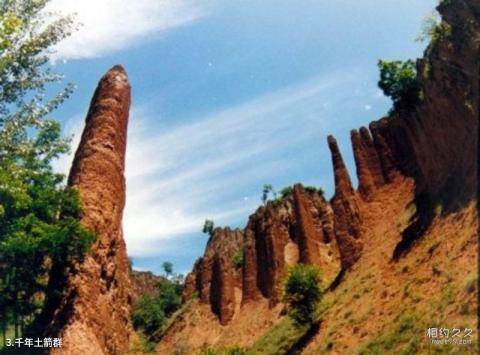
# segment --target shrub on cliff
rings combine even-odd
[[[165,324],[167,320],[181,305],[181,296],[183,289],[182,276],[174,274],[171,280],[165,279],[158,284],[159,291],[157,295],[146,295],[140,298],[134,305],[132,315],[132,322],[135,328],[142,331],[150,340],[155,338],[155,333]]]
[[[212,220],[206,219],[203,226],[202,231],[203,233],[207,234],[211,237],[213,235],[215,226],[214,222]]]
[[[274,197],[275,198],[277,197],[277,193],[275,191],[272,184],[266,184],[263,186],[262,193],[262,201],[265,205],[268,200],[271,193]]]
[[[139,299],[134,307],[132,315],[132,319],[133,325],[136,329],[140,329],[147,335],[151,335],[157,331],[165,322],[166,318],[163,308],[163,304],[161,299],[157,297],[146,295]]]
[[[393,102],[393,111],[395,112],[413,109],[412,108],[419,102],[421,92],[419,83],[417,79],[416,69],[414,61],[410,60],[404,61],[387,61],[381,60],[377,63],[380,70],[380,79],[378,83],[379,88],[383,91],[385,95],[390,97]]]
[[[305,189],[307,192],[312,193],[317,193],[321,195],[322,196],[324,196],[324,192],[322,188],[321,187],[311,186],[306,186]]]
[[[439,13],[435,10],[430,14],[423,19],[422,24],[421,32],[416,40],[420,42],[428,41],[431,42],[435,42],[449,37],[452,31],[451,27],[447,22],[443,21]]]
[[[242,249],[238,249],[234,254],[232,257],[232,262],[235,267],[236,268],[238,269],[242,267],[244,262],[244,254]]]
[[[294,190],[292,186],[285,186],[280,192],[281,198],[286,198],[290,195],[292,195]]]
[[[272,186],[271,191],[273,195],[273,198],[272,203],[273,207],[279,207],[285,199],[292,195],[294,190],[292,186],[286,186],[280,190],[279,196]],[[267,186],[271,186],[272,185],[265,185]]]
[[[284,295],[283,300],[287,307],[288,313],[293,320],[299,324],[311,324],[315,319],[317,306],[321,300],[322,292],[320,285],[320,272],[314,265],[296,264],[289,269],[287,275],[284,286]]]

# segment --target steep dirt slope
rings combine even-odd
[[[401,233],[408,225],[408,220],[415,210],[411,200],[412,181],[404,180],[385,188],[377,200],[360,205],[367,231],[364,252],[360,260],[345,277],[344,281],[334,291],[327,293],[323,301],[326,311],[322,314],[320,330],[303,352],[307,354],[321,354],[325,353],[340,354],[379,354],[399,352],[407,354],[437,352],[456,354],[476,353],[472,346],[432,346],[426,335],[427,328],[474,329],[473,344],[478,338],[476,332],[477,290],[478,274],[476,268],[478,261],[477,236],[478,224],[476,207],[474,202],[457,212],[442,216],[439,210],[425,233],[406,255],[395,262],[391,258],[392,251],[400,241]]]
[[[434,39],[417,65],[419,85],[422,89],[420,104],[408,111],[398,112],[351,133],[359,186],[354,191],[335,139],[328,137],[335,179],[335,194],[329,202],[316,192],[308,192],[300,185],[295,186],[293,194],[278,202],[270,202],[251,216],[247,227],[234,235],[228,230],[217,230],[188,278],[184,311],[166,332],[158,348],[159,353],[183,352],[192,353],[203,344],[212,344],[218,347],[234,344],[253,346],[255,353],[270,353],[258,346],[262,333],[270,334],[282,324],[281,288],[286,267],[297,262],[317,264],[327,276],[324,285],[330,287],[325,295],[318,335],[312,332],[291,347],[290,352],[351,354],[363,350],[367,353],[388,353],[403,350],[409,353],[430,351],[425,334],[426,327],[476,329],[475,318],[477,306],[477,205],[480,37],[480,2],[472,0],[448,0],[439,5],[445,30]],[[244,256],[241,268],[234,267],[230,259],[236,250],[241,250]],[[448,352],[473,352],[472,347],[442,350]]]

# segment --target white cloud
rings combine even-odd
[[[367,111],[372,109],[372,106],[368,104],[366,104],[365,106],[364,104],[364,109],[367,110]]]
[[[155,127],[155,119],[151,118],[147,109],[133,109],[131,116],[127,157],[127,203],[124,220],[125,235],[129,254],[135,257],[154,254],[159,241],[170,243],[176,238],[186,233],[199,232],[205,218],[212,218],[219,226],[233,221],[244,220],[259,205],[259,198],[245,198],[245,189],[260,188],[265,181],[270,181],[284,172],[285,167],[293,164],[286,154],[301,143],[321,139],[321,133],[326,127],[327,117],[323,117],[325,97],[338,85],[345,84],[346,76],[332,75],[254,99],[246,103],[206,117],[195,117],[190,123],[159,129]]]
[[[57,52],[52,56],[52,60],[60,60],[97,57],[133,45],[137,42],[175,27],[189,23],[201,17],[204,13],[193,1],[188,0],[61,0],[54,0],[49,4],[47,9],[64,14],[75,14],[77,22],[81,25],[78,31],[64,41],[60,42],[56,48]]]
[[[264,183],[284,174],[286,167],[292,167],[297,162],[287,155],[302,144],[320,141],[332,124],[326,116],[325,100],[330,97],[329,93],[338,91],[339,86],[348,85],[349,75],[335,75],[320,78],[264,96],[211,115],[192,118],[191,122],[181,124],[171,123],[158,128],[158,113],[150,112],[148,107],[133,107],[130,114],[129,135],[126,164],[127,190],[127,203],[124,216],[124,233],[129,254],[134,257],[153,255],[157,252],[159,243],[170,244],[183,235],[200,231],[205,218],[212,218],[218,226],[246,220],[260,202],[260,194],[251,196]],[[75,116],[66,131],[76,132],[77,142],[85,119],[81,116]],[[61,165],[65,170],[71,158],[65,158]]]

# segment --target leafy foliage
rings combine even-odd
[[[287,306],[288,312],[297,324],[310,324],[314,321],[316,313],[316,309],[321,299],[322,293],[320,286],[320,274],[317,268],[313,265],[297,264],[289,268],[284,287],[284,301]]]
[[[393,111],[401,111],[411,109],[420,101],[420,86],[417,79],[415,63],[411,60],[403,61],[386,61],[380,60],[378,64],[380,71],[380,78],[378,85],[383,91],[385,95],[391,97],[394,106]]]
[[[81,205],[77,191],[63,187],[63,176],[52,172],[51,161],[69,150],[69,140],[62,137],[60,123],[48,117],[72,92],[73,86],[69,84],[52,98],[44,99],[48,84],[61,80],[62,76],[51,71],[51,67],[47,65],[51,47],[69,35],[74,28],[71,17],[57,17],[44,10],[48,0],[0,0],[0,301],[2,330],[9,323],[14,323],[15,335],[33,318],[41,307],[51,265],[60,265],[59,270],[65,270],[70,264],[80,261],[96,237],[80,225]]]
[[[312,193],[317,193],[321,195],[322,196],[324,196],[324,191],[321,187],[311,186],[306,186],[305,189],[307,192]]]
[[[280,195],[278,195],[271,185],[265,185],[271,187],[271,192],[273,196],[272,205],[273,207],[277,207],[281,205],[282,201],[293,193],[293,187],[291,186],[284,187],[284,188],[280,190]],[[266,196],[268,200],[268,193]],[[264,191],[265,193],[265,188]]]
[[[153,353],[155,350],[155,342],[151,341],[151,340],[144,336],[141,335],[137,338],[133,339],[132,346],[132,351],[135,353],[146,353],[144,354]]]
[[[424,18],[422,24],[422,29],[420,34],[417,38],[417,41],[422,42],[426,41],[433,42],[447,38],[451,35],[451,26],[446,22],[442,20],[438,12],[435,10],[429,15]]]
[[[266,204],[268,200],[269,195],[274,192],[273,187],[271,184],[265,184],[264,186],[263,184],[262,196],[262,200],[263,204]]]
[[[181,304],[181,295],[183,288],[182,283],[165,281],[159,285],[159,295],[160,293],[159,299],[161,300],[163,311],[168,318],[172,313],[176,311]]]
[[[213,236],[214,231],[215,227],[215,225],[213,221],[208,219],[206,219],[203,226],[202,232],[209,235],[210,237]]]
[[[242,267],[243,265],[244,259],[244,255],[243,250],[239,249],[234,254],[232,258],[232,262],[237,269]]]
[[[149,339],[153,339],[156,332],[159,331],[169,318],[181,305],[181,295],[183,288],[183,277],[180,275],[174,275],[171,280],[162,280],[158,285],[158,295],[146,295],[142,297],[135,303],[132,315],[132,321],[135,328],[143,331],[143,332]]]
[[[167,261],[166,261],[162,263],[162,267],[165,273],[166,277],[167,277],[172,274],[173,270],[173,264],[171,262]]]
[[[139,299],[135,306],[132,316],[132,320],[133,324],[136,329],[142,329],[146,334],[151,335],[161,327],[164,323],[166,319],[165,312],[164,314],[163,304],[160,298],[153,296],[146,295]]]
[[[293,194],[293,187],[291,186],[286,186],[288,187],[284,187],[280,192],[281,197],[284,198],[288,197],[288,196]]]
[[[0,2],[0,160],[13,159],[38,160],[38,163],[46,163],[54,157],[66,152],[68,148],[67,141],[63,139],[52,139],[59,131],[59,125],[56,121],[44,118],[58,107],[71,93],[74,85],[68,85],[51,99],[45,100],[46,85],[61,80],[62,76],[53,72],[47,64],[49,57],[48,49],[69,35],[74,29],[72,17],[56,17],[44,9],[49,0],[5,0]]]

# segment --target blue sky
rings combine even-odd
[[[422,19],[433,11],[436,0],[356,0],[280,1],[268,0],[222,1],[152,0],[89,0],[79,1],[53,0],[52,9],[67,13],[75,12],[82,25],[77,33],[59,45],[54,56],[54,67],[79,86],[74,95],[55,115],[63,121],[65,134],[73,134],[77,143],[91,95],[101,75],[114,64],[120,63],[127,69],[133,90],[127,159],[127,202],[124,225],[127,247],[136,268],[160,272],[162,261],[171,260],[178,272],[186,272],[203,252],[207,237],[200,232],[205,218],[213,219],[217,225],[243,226],[259,204],[263,184],[270,183],[278,189],[296,182],[322,186],[330,197],[333,190],[333,178],[326,137],[329,133],[336,136],[353,178],[355,173],[349,139],[349,131],[380,117],[388,111],[390,103],[377,88],[378,72],[376,65],[378,59],[402,59],[420,57],[425,45],[414,40],[420,32]],[[59,170],[66,171],[72,157],[64,157],[56,164]]]

